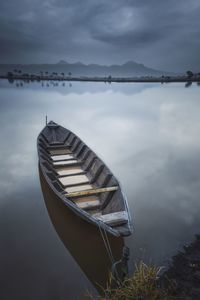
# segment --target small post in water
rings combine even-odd
[[[46,126],[47,124],[47,114],[46,116]]]

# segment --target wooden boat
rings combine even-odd
[[[64,203],[79,216],[89,222],[99,227],[100,231],[108,232],[116,236],[129,236],[132,232],[132,224],[127,202],[118,181],[109,169],[103,162],[80,138],[70,131],[55,123],[51,120],[41,132],[38,137],[37,144],[38,148],[39,164],[42,172],[48,184]]]
[[[50,219],[58,235],[66,248],[91,283],[101,295],[103,291],[102,288],[106,288],[110,278],[110,273],[113,267],[105,247],[100,233],[97,227],[93,226],[77,216],[68,208],[65,205],[52,190],[48,184],[39,167],[40,181],[44,199]],[[109,235],[109,242],[114,260],[116,262],[121,260],[124,244],[124,238],[111,235]],[[76,297],[74,298],[79,299],[78,294]],[[81,244],[81,250],[79,249]],[[69,277],[70,275],[70,270],[69,271]]]

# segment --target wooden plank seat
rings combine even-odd
[[[51,157],[54,162],[65,160],[71,159],[75,157],[71,154],[65,154],[63,155],[52,155]]]
[[[71,187],[66,187],[65,190],[66,194],[67,192],[66,196],[69,197],[73,197],[73,194],[76,193],[77,193],[77,197],[79,196],[83,196],[79,194],[82,193],[80,192],[91,190],[93,189],[93,186],[90,184],[82,184],[84,185],[79,185]],[[87,194],[88,193],[84,194],[87,195]]]
[[[126,211],[119,211],[121,212],[116,212],[108,214],[101,215],[96,217],[97,219],[102,221],[107,224],[113,226],[115,226],[127,223],[128,221],[128,215]]]
[[[61,149],[70,148],[73,147],[69,144],[56,145],[52,145],[48,144],[47,149],[50,150],[54,150]]]
[[[86,197],[76,198],[74,201],[78,207],[84,210],[88,210],[93,209],[100,207],[100,202],[98,198],[94,196],[88,196],[90,197]]]
[[[67,176],[83,173],[84,175],[85,171],[78,165],[79,166],[75,165],[70,166],[60,167],[56,169],[57,174],[61,177],[62,176]]]
[[[85,184],[89,183],[89,180],[87,176],[83,174],[84,175],[75,175],[64,177],[58,178],[58,179],[64,187],[76,185],[81,184]]]
[[[118,188],[118,186],[105,187],[101,188],[93,188],[92,185],[86,184],[88,185],[83,185],[66,188],[65,191],[67,192],[66,197],[70,198],[72,197],[76,197],[85,196],[94,195],[99,193],[112,192],[117,190]]]
[[[48,151],[51,153],[49,154],[53,156],[54,155],[58,156],[62,155],[71,154],[72,153],[70,149],[53,149]]]
[[[64,166],[76,164],[80,164],[81,162],[75,159],[70,159],[72,160],[63,161],[53,162],[53,165],[56,166]]]
[[[63,147],[64,143],[65,142],[53,141],[48,144],[51,146],[58,146],[62,145]]]
[[[69,155],[69,158],[65,159],[63,159],[53,160],[54,163],[58,163],[61,162],[65,163],[67,161],[78,160],[73,156],[71,154],[71,158]]]

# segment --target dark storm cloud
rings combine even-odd
[[[188,68],[200,69],[200,61],[199,57],[200,43],[199,36],[200,32],[199,25],[200,5],[195,0],[178,2],[153,0],[133,1],[126,0],[104,1],[95,1],[49,0],[39,1],[21,0],[17,2],[8,0],[0,3],[0,48],[1,62],[54,62],[64,59],[70,61],[82,61],[88,63],[93,62],[110,64],[115,62],[122,63],[131,60],[142,62],[149,66],[163,69],[184,70]]]
[[[109,34],[96,33],[94,34],[94,38],[95,38],[106,43],[110,43],[114,46],[118,46],[120,44],[121,47],[128,47],[126,46],[133,47],[139,47],[142,45],[146,46],[151,43],[161,39],[162,35],[158,32],[148,31],[129,32],[127,32],[125,36],[123,33],[119,34],[113,34],[109,33]]]

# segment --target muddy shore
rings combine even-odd
[[[182,251],[180,251],[172,258],[172,262],[170,267],[164,274],[161,279],[162,284],[167,287],[171,290],[174,297],[173,299],[186,300],[200,300],[200,235],[196,235],[194,240],[189,246],[184,246]]]

